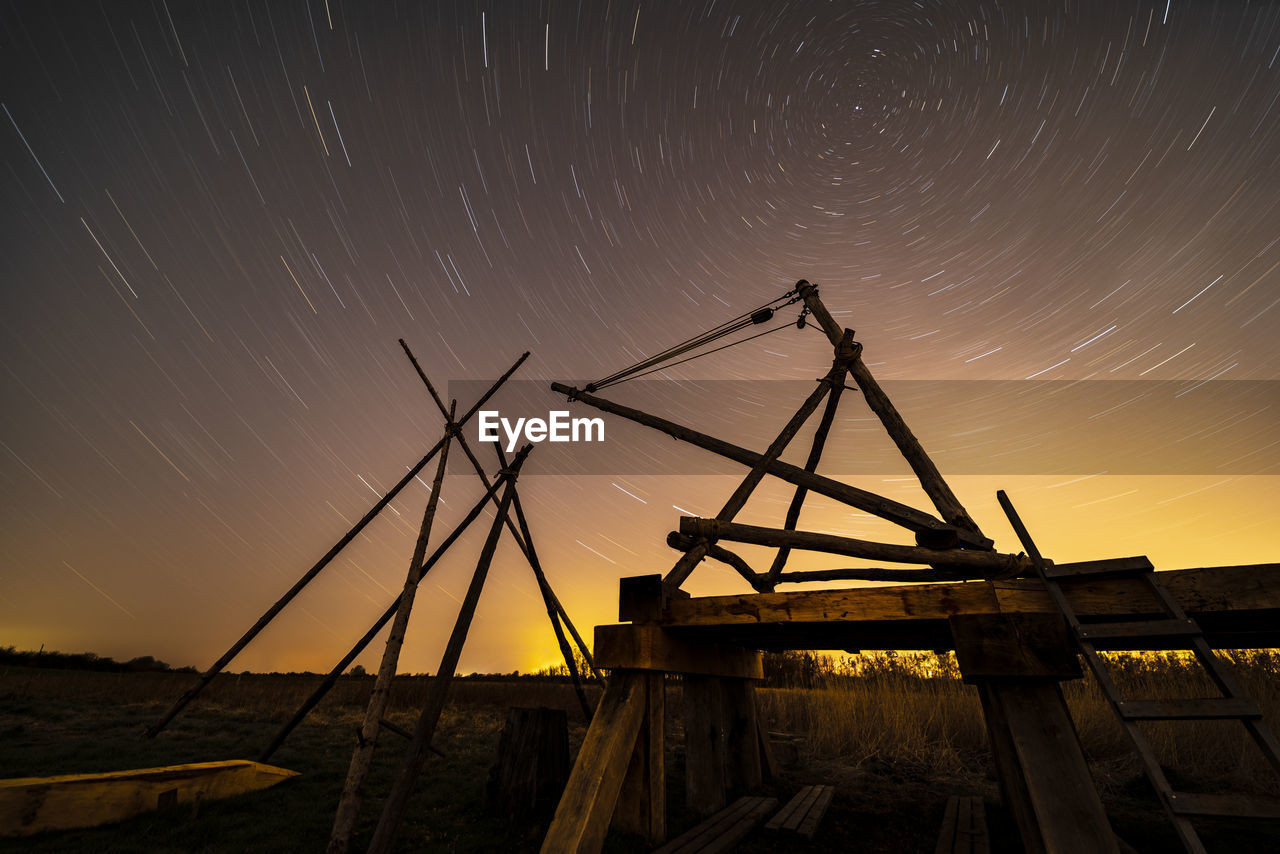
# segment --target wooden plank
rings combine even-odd
[[[682,534],[715,540],[720,539],[773,547],[785,546],[867,559],[940,566],[957,570],[968,569],[976,576],[1004,575],[1011,578],[1029,571],[1030,565],[1024,557],[985,551],[961,549],[937,549],[869,541],[848,537],[804,531],[792,531],[691,516],[681,516],[679,529]]]
[[[817,785],[808,786],[804,797],[798,806],[781,825],[782,830],[793,831],[797,829],[805,817],[821,795],[822,787]]]
[[[1280,819],[1280,802],[1273,798],[1235,794],[1175,793],[1168,797],[1174,812],[1183,815],[1193,815],[1272,819]]]
[[[816,834],[819,823],[824,816],[832,800],[834,793],[834,787],[829,785],[819,786],[820,793],[797,828],[797,832],[806,839],[811,840]]]
[[[1065,581],[1112,576],[1133,575],[1153,571],[1153,567],[1148,558],[1143,556],[1117,558],[1060,564],[1047,564],[1045,573],[1047,577]]]
[[[595,646],[597,662],[601,667],[659,671],[687,674],[716,675],[753,679],[763,679],[762,657],[759,652],[742,648],[694,641],[678,637],[656,625],[641,624],[597,625],[595,633]]]
[[[1261,711],[1251,699],[1241,698],[1192,698],[1161,700],[1122,700],[1117,703],[1117,709],[1121,717],[1130,720],[1199,720],[1261,718]]]
[[[1081,678],[1082,674],[1076,652],[1076,644],[1065,620],[1060,614],[1015,613],[1011,614],[959,614],[950,618],[960,670],[967,683],[977,679],[1007,677],[1032,677],[1062,680]]]
[[[1026,851],[1052,854],[1088,851],[1103,854],[1118,854],[1118,847],[1083,756],[1076,732],[1057,684],[1040,680],[990,680],[983,686],[1000,712],[999,719],[987,723],[1007,728],[1007,735],[992,739],[993,749],[1012,749],[1005,762],[1016,767],[1027,803],[1015,810]]]
[[[1009,580],[752,594],[693,598],[668,602],[662,622],[664,626],[737,625],[776,623],[943,620],[958,613],[1027,612],[1057,612],[1048,594],[1037,580]],[[1187,611],[1203,613],[1242,610],[1280,610],[1280,564],[1200,568],[1159,572],[1159,579]],[[1142,580],[1120,578],[1075,585],[1064,591],[1076,612],[1085,616],[1139,614],[1151,608],[1150,589]]]
[[[935,854],[955,854],[957,822],[961,797],[953,795],[949,797],[944,810],[944,814],[938,840],[935,849]]]
[[[781,829],[801,807],[805,803],[815,786],[811,785],[803,787],[788,801],[786,805],[765,824],[764,829],[772,831]]]
[[[629,671],[618,671],[610,679],[580,749],[564,792],[541,848],[542,854],[594,853],[600,851],[623,781],[645,712],[645,682],[643,674]]]
[[[666,845],[656,850],[653,854],[714,854],[730,850],[749,834],[777,804],[776,798],[744,796]]]

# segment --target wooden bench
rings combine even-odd
[[[832,785],[811,785],[803,788],[764,826],[766,830],[778,832],[795,832],[807,839],[812,839],[816,832],[819,823],[830,804],[835,790]]]
[[[990,849],[983,801],[981,797],[950,796],[947,803],[935,854],[989,854]]]
[[[776,808],[778,800],[771,797],[743,797],[693,828],[655,851],[654,854],[716,854],[730,850],[754,830],[769,812]]]

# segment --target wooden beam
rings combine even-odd
[[[610,679],[587,732],[553,819],[541,846],[541,854],[595,854],[600,851],[615,807],[646,710],[646,685],[644,673],[617,670]]]
[[[1060,614],[1042,613],[993,613],[989,614],[959,614],[950,618],[958,664],[966,683],[984,679],[1009,678],[1047,678],[1057,680],[1070,680],[1082,677],[1075,640],[1064,617]]]
[[[954,529],[941,520],[915,508],[803,469],[780,460],[775,460],[766,467],[768,473],[792,484],[872,514],[917,533],[943,532]],[[763,455],[672,422],[576,389],[560,383],[551,383],[552,390],[567,396],[571,402],[577,400],[607,413],[620,416],[744,465],[754,466]],[[958,531],[960,542],[966,547],[977,549],[990,549],[993,541],[967,531]]]
[[[955,570],[971,570],[971,577],[998,576],[1014,577],[1028,568],[1023,557],[992,552],[956,549],[931,549],[918,546],[906,546],[868,541],[834,535],[776,529],[683,515],[680,520],[680,533],[710,539],[726,539],[739,542],[776,547],[786,545],[797,548],[870,559],[929,565]]]
[[[738,647],[690,641],[676,636],[653,624],[597,625],[595,636],[597,659],[601,667],[721,676],[751,679],[763,679],[762,657],[759,652]]]
[[[166,712],[164,716],[145,731],[144,737],[153,738],[223,670],[274,618],[292,600],[368,525],[444,446],[450,436],[446,435],[387,492],[362,518],[249,628]],[[460,429],[519,367],[530,354],[526,351],[516,361],[457,422],[456,428]]]
[[[646,672],[643,676],[645,687],[645,713],[614,812],[612,828],[642,836],[653,844],[659,844],[666,840],[666,783],[664,749],[665,745],[665,674],[661,672]]]
[[[861,359],[857,357],[850,366],[850,372],[866,400],[910,466],[944,520],[957,527],[981,536],[981,532],[952,492],[936,467]],[[843,332],[822,303],[816,286],[802,280],[797,285],[797,291],[834,346],[838,346]]]

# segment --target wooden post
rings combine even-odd
[[[725,726],[724,701],[721,677],[715,676],[684,674],[682,678],[686,774],[686,804],[690,810],[701,816],[712,815],[727,804],[727,734]]]
[[[357,745],[353,752],[335,820],[333,837],[340,841],[330,845],[330,851],[345,851],[358,816],[363,797],[364,782],[372,765],[380,728],[388,704],[391,685],[396,673],[400,653],[422,572],[422,567],[446,469],[456,401],[454,401],[447,414],[445,441],[418,536],[381,661],[368,704]]]
[[[726,502],[716,519],[723,521],[732,520],[745,504],[751,493],[763,478],[770,463],[775,461],[823,399],[837,382],[842,383],[848,360],[838,356],[833,367],[801,406]],[[678,589],[696,566],[706,555],[710,543],[704,538],[682,556],[663,581],[667,584]],[[752,585],[759,587],[757,579]]]
[[[956,530],[943,521],[915,508],[803,469],[780,460],[774,460],[765,467],[768,473],[790,483],[885,519],[919,534],[929,535]],[[755,466],[763,455],[661,418],[558,383],[551,383],[552,390],[598,409],[655,429],[675,438],[747,466]],[[959,542],[969,548],[990,550],[993,541],[967,530],[958,530]]]
[[[946,522],[976,534],[981,534],[976,524],[968,515],[901,416],[875,380],[860,358],[856,358],[851,364],[849,370],[868,403],[913,470],[924,489]],[[834,346],[839,344],[843,331],[819,298],[817,287],[801,279],[797,284],[797,291]]]
[[[666,840],[666,784],[664,751],[665,729],[665,672],[652,671],[643,673],[645,711],[630,762],[627,769],[614,813],[612,825],[616,829],[641,835],[654,845]]]
[[[199,680],[173,704],[163,717],[145,731],[144,736],[152,739],[223,670],[301,590],[321,572],[343,548],[355,538],[443,447],[448,438],[447,434],[417,463],[310,569],[282,596],[207,670],[202,674]],[[465,424],[514,372],[530,354],[526,351],[487,391],[458,422],[458,428]]]
[[[956,570],[969,569],[978,577],[995,576],[1012,578],[1030,568],[1026,558],[999,553],[957,549],[943,550],[874,542],[833,535],[799,531],[789,531],[712,519],[685,516],[680,519],[680,533],[691,536],[771,546],[788,545],[792,547],[877,560],[934,565]]]
[[[752,681],[746,679],[724,678],[721,683],[726,741],[726,782],[729,798],[759,789],[763,782],[763,766],[760,752],[755,687]]]
[[[418,777],[425,763],[430,744],[447,696],[468,631],[496,549],[504,518],[509,509],[518,472],[533,445],[525,445],[514,459],[497,514],[491,527],[438,670],[430,686],[427,699],[414,731],[414,738],[384,807],[369,847],[370,854],[387,854],[393,846]],[[347,828],[344,836],[339,836],[340,827],[335,823],[334,834],[330,841],[329,854],[344,854],[349,844],[351,828]]]
[[[620,792],[646,710],[647,698],[645,675],[637,671],[615,670],[612,674],[577,757],[568,782],[541,848],[542,854],[595,854],[600,851]]]
[[[1058,682],[1081,677],[1073,641],[1061,614],[964,614],[950,618],[960,668],[965,681],[978,687],[1004,802],[1016,819],[1027,854],[1068,854],[1085,851],[1118,854],[1117,843],[1094,785]]]

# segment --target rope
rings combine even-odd
[[[778,298],[752,311],[747,312],[664,350],[657,354],[587,385],[585,390],[589,392],[596,391],[638,376],[643,376],[661,369],[656,366],[698,349],[735,332],[750,326],[762,324],[772,318],[775,310],[798,302],[800,298],[793,289]],[[673,363],[681,364],[695,358],[725,349],[729,344]],[[733,343],[742,343],[793,324],[789,323]]]
[[[680,365],[698,358],[748,342],[780,330],[795,327],[796,323],[790,321],[740,340],[729,343],[703,353],[697,354],[668,365],[653,368],[643,373],[628,377],[628,379],[636,379]]]

